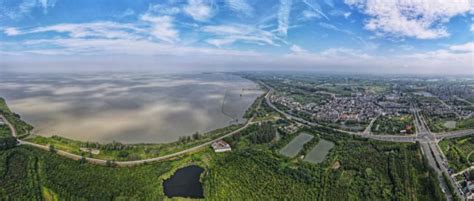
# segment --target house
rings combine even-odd
[[[218,141],[212,143],[211,145],[214,150],[216,153],[221,152],[231,151],[231,148],[229,144],[222,140],[218,140]]]

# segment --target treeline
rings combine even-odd
[[[251,125],[239,133],[235,135],[228,137],[224,140],[229,143],[233,146],[243,137],[247,139],[252,143],[255,144],[259,144],[268,143],[272,141],[276,136],[276,129],[271,122],[265,122],[258,125],[256,124]]]

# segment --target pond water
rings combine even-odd
[[[176,197],[199,198],[204,198],[203,189],[202,185],[200,181],[200,176],[204,169],[198,166],[192,165],[193,166],[188,166],[177,170],[172,176],[172,177],[168,179],[163,182],[164,192],[166,196],[171,197]]]
[[[233,124],[246,121],[242,117],[246,110],[263,91],[257,89],[257,84],[238,76],[222,73],[166,74],[118,73],[74,74],[22,74],[0,73],[0,97],[4,97],[12,110],[21,115],[23,119],[35,126],[34,133],[40,135],[47,136],[56,135],[79,140],[88,141],[108,142],[117,141],[125,143],[164,143],[177,140],[181,136],[189,136],[196,132],[202,133]]]
[[[334,147],[334,143],[333,142],[322,139],[320,139],[320,140],[316,146],[305,156],[304,161],[307,161],[313,163],[320,163],[325,160],[326,157],[330,150]]]
[[[305,144],[311,140],[314,136],[306,133],[301,133],[291,141],[284,147],[280,150],[280,153],[288,157],[294,157],[300,152],[304,145]]]

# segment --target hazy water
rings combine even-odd
[[[91,141],[110,142],[114,140],[127,143],[148,142],[168,142],[176,140],[181,136],[190,135],[196,132],[203,132],[226,126],[237,121],[243,122],[242,116],[246,110],[263,91],[247,90],[258,88],[255,83],[233,75],[216,73],[210,74],[184,74],[176,75],[111,73],[89,74],[9,74],[1,73],[0,78],[0,96],[5,98],[13,111],[20,114],[22,118],[34,125],[36,134],[48,136],[53,135],[58,135],[70,138]]]

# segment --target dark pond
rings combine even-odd
[[[164,190],[165,195],[169,197],[177,197],[200,198],[204,198],[202,185],[200,182],[200,176],[204,169],[198,166],[192,165],[193,166],[188,166],[177,170],[172,177],[168,179],[163,182]]]

